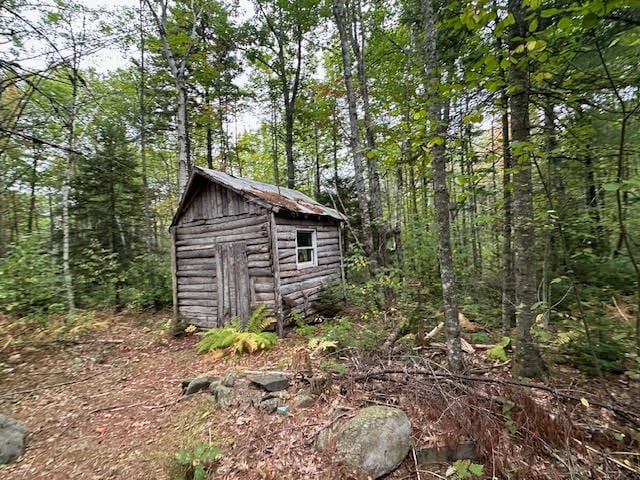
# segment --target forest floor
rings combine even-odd
[[[468,378],[429,375],[437,361],[444,359],[441,348],[421,351],[422,360],[393,359],[342,357],[347,373],[334,372],[334,383],[311,409],[293,409],[288,416],[268,415],[258,410],[221,409],[204,393],[181,397],[181,380],[202,375],[220,375],[232,371],[281,370],[290,372],[294,390],[303,386],[295,362],[308,340],[293,335],[266,353],[237,357],[198,357],[194,351],[195,335],[173,338],[157,327],[167,318],[101,313],[91,320],[91,328],[72,337],[46,334],[52,330],[30,331],[28,326],[0,317],[0,410],[25,422],[30,431],[26,453],[16,465],[0,466],[1,479],[146,479],[175,478],[179,471],[174,454],[180,449],[200,443],[215,444],[223,450],[212,478],[239,479],[359,479],[355,473],[331,463],[329,454],[317,452],[313,442],[318,431],[334,422],[332,415],[339,409],[348,418],[360,407],[372,404],[398,405],[407,411],[413,424],[415,445],[454,444],[473,437],[485,467],[485,478],[640,478],[640,435],[637,429],[639,386],[620,376],[596,381],[564,367],[552,371],[554,388],[547,390],[520,385],[508,375],[507,367],[474,359]],[[395,479],[443,479],[448,465],[418,465],[411,453],[400,468],[387,477]],[[327,360],[314,359],[312,369],[327,372]],[[514,381],[510,386],[500,380]]]

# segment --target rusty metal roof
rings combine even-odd
[[[194,167],[194,173],[198,173],[209,179],[241,194],[254,198],[260,203],[265,203],[275,208],[276,212],[282,209],[294,213],[321,216],[327,216],[342,221],[346,221],[346,216],[334,209],[324,206],[298,191],[227,174],[222,172],[202,167]]]

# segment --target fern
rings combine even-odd
[[[232,318],[227,327],[213,328],[205,332],[198,333],[202,338],[196,345],[196,351],[201,354],[210,352],[217,349],[226,349],[231,353],[241,354],[244,353],[250,353],[271,348],[277,343],[277,337],[275,333],[262,331],[275,321],[265,310],[267,308],[263,305],[259,305],[253,312],[249,320],[245,329],[242,329],[239,319],[236,317]]]
[[[257,306],[252,313],[247,323],[246,332],[254,333],[258,334],[262,332],[275,322],[274,318],[270,316],[268,311],[266,311],[266,305],[262,304]]]
[[[238,330],[233,327],[226,327],[222,328],[214,328],[207,331],[198,333],[198,335],[203,337],[201,341],[196,346],[196,351],[199,353],[207,353],[213,350],[225,348],[229,347],[235,340],[239,333]]]

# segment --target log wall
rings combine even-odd
[[[276,219],[281,291],[282,299],[286,316],[294,308],[300,309],[305,317],[313,314],[312,302],[316,300],[321,289],[332,281],[340,279],[342,270],[339,224],[324,220],[311,220],[278,216]],[[298,269],[296,259],[296,233],[298,229],[316,230],[317,258],[317,266]]]
[[[195,325],[204,328],[221,326],[218,313],[222,306],[218,304],[218,288],[216,253],[217,245],[223,243],[246,244],[246,265],[248,269],[250,305],[251,310],[260,303],[274,308],[274,285],[267,211],[258,207],[258,214],[253,207],[243,213],[186,221],[190,216],[183,215],[180,223],[173,227],[175,242],[175,266],[177,314]],[[237,293],[246,297],[245,291]],[[241,210],[234,207],[233,212]],[[224,209],[215,209],[218,213]]]

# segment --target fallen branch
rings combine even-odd
[[[608,455],[603,452],[596,449],[576,439],[573,439],[575,442],[584,447],[588,450],[601,456],[621,467],[630,471],[636,474],[636,475],[640,475],[640,470],[632,467]]]
[[[105,372],[101,371],[90,375],[78,380],[72,380],[50,385],[39,386],[35,388],[13,392],[4,395],[0,398],[7,398],[16,395],[27,394],[32,393],[39,390],[49,389],[64,386],[83,382],[95,377]]]
[[[402,333],[403,327],[402,322],[398,321],[396,325],[383,344],[380,350],[383,355],[387,354],[391,349],[395,343],[400,337]]]
[[[87,413],[91,414],[108,411],[112,412],[140,406],[145,409],[150,410],[166,408],[166,407],[174,405],[184,400],[191,398],[192,397],[188,397],[182,396],[169,402],[163,404],[155,405],[145,405],[146,402],[140,402],[132,404],[118,405],[97,408]]]
[[[393,374],[418,375],[430,376],[435,378],[452,379],[463,381],[474,382],[489,383],[514,386],[545,391],[557,397],[578,402],[582,402],[585,396],[580,396],[561,391],[554,387],[538,383],[529,383],[506,378],[472,375],[459,374],[447,372],[439,372],[423,369],[382,369],[375,370],[352,377],[354,381],[362,381],[371,378],[378,378]],[[630,405],[615,405],[596,399],[587,399],[590,405],[604,408],[614,413],[624,420],[633,425],[635,429],[640,429],[640,414],[632,411],[634,407]]]
[[[1,349],[0,347],[0,352],[4,351],[11,343],[13,339],[10,335],[7,341]]]

